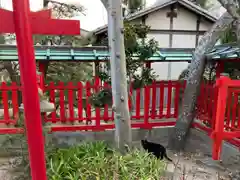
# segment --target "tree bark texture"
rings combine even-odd
[[[234,23],[234,30],[236,34],[237,39],[237,43],[240,44],[240,17],[239,12],[240,0],[218,0],[221,5],[226,8],[227,12],[232,16],[235,22]]]
[[[126,75],[126,62],[124,42],[124,30],[122,12],[121,0],[101,0],[103,4],[107,10],[108,14],[108,33],[109,47],[110,55],[111,73],[113,101],[113,109],[115,112],[114,118],[115,120],[115,138],[116,146],[123,154],[127,150],[125,146],[131,147],[132,137],[130,115],[128,105],[128,95]]]
[[[173,132],[169,140],[169,147],[179,151],[183,149],[185,140],[190,128],[192,122],[194,118],[194,114],[195,106],[198,94],[198,90],[200,89],[201,78],[204,71],[205,65],[205,53],[211,50],[214,46],[222,33],[228,28],[230,24],[233,20],[232,16],[226,12],[220,18],[213,26],[201,39],[193,55],[193,59],[191,63],[188,68],[187,78],[187,85],[184,93],[182,106],[180,108],[181,110],[178,116],[177,122],[173,130]]]

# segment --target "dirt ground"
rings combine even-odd
[[[187,152],[176,154],[172,153],[174,152],[169,152],[169,156],[173,159],[174,163],[168,163],[167,167],[167,171],[171,173],[173,177],[170,179],[177,180],[230,180],[240,180],[240,159],[236,160],[234,164],[228,165],[230,164],[225,164],[218,162],[212,160],[211,156],[204,155],[203,153],[193,153]]]

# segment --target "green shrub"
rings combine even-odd
[[[107,147],[105,143],[101,142],[95,143],[86,143],[79,146],[74,147],[67,149],[59,149],[49,154],[48,159],[47,167],[49,180],[110,180],[114,179],[125,180],[151,180],[159,179],[162,177],[165,167],[165,163],[162,161],[160,161],[146,153],[142,152],[138,150],[134,150],[127,154],[123,155]]]

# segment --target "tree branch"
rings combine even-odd
[[[226,9],[229,14],[233,17],[235,25],[234,25],[236,33],[237,41],[240,45],[240,16],[238,12],[239,7],[240,3],[240,0],[236,0],[238,1],[236,3],[234,0],[218,0],[221,5]],[[238,5],[237,3],[238,2]]]
[[[233,18],[235,20],[236,20],[240,19],[240,16],[238,12],[238,7],[235,1],[234,3],[234,0],[218,0],[219,2],[227,11]]]

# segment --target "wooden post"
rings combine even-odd
[[[213,149],[212,156],[214,160],[219,160],[220,158],[222,146],[222,141],[224,137],[223,137],[225,113],[226,109],[226,105],[228,93],[228,83],[230,79],[230,78],[223,76],[219,79],[218,79],[216,84],[218,89],[218,94],[216,111],[215,122],[214,130],[212,134],[213,140],[214,140],[213,145]]]
[[[23,98],[25,119],[27,139],[28,141],[29,157],[30,161],[31,171],[32,180],[47,180],[44,147],[44,143],[41,118],[39,100],[38,93],[38,89],[36,81],[37,77],[36,72],[36,66],[31,27],[29,15],[30,15],[29,0],[13,0],[13,7],[15,30],[16,36],[18,49],[20,69],[21,78],[21,82],[23,86]]]

